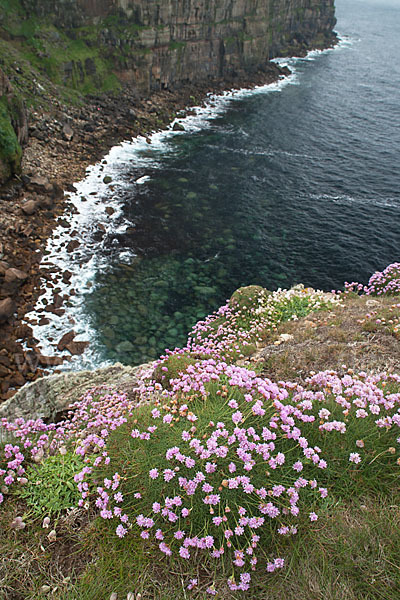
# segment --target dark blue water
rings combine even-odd
[[[184,343],[190,326],[224,302],[238,286],[256,284],[269,288],[288,287],[298,282],[327,290],[341,288],[345,280],[366,281],[372,272],[400,259],[400,178],[398,165],[400,154],[400,3],[393,0],[337,0],[337,30],[349,42],[337,50],[295,63],[296,81],[277,92],[254,94],[232,101],[227,112],[213,121],[202,131],[175,136],[166,148],[148,148],[152,166],[128,169],[120,190],[123,208],[120,224],[130,224],[124,233],[109,235],[102,252],[109,257],[108,266],[96,275],[94,288],[85,298],[86,313],[97,332],[97,341],[104,357],[134,363],[156,357],[163,349]],[[135,258],[122,265],[120,256],[128,250]],[[150,178],[141,186],[128,183],[144,175]]]

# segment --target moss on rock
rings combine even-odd
[[[4,183],[10,177],[14,174],[19,172],[21,167],[22,150],[18,140],[17,135],[12,125],[11,117],[8,105],[7,99],[3,96],[0,100],[0,183]]]
[[[230,299],[229,303],[232,308],[237,309],[248,309],[252,308],[256,309],[259,305],[261,300],[267,295],[272,293],[258,285],[251,285],[244,287],[240,288],[234,292]]]

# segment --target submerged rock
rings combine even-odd
[[[119,343],[116,347],[116,351],[119,353],[129,353],[133,351],[134,349],[134,347],[132,343],[127,340],[124,341]]]

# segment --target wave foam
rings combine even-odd
[[[314,60],[319,56],[351,44],[351,40],[342,35],[336,47],[321,51],[313,51],[303,58],[277,58],[272,61],[281,66],[289,66],[291,74],[273,83],[223,92],[222,94],[210,94],[203,106],[195,107],[190,115],[177,117],[166,130],[154,133],[147,137],[141,136],[113,147],[103,160],[87,169],[86,177],[75,185],[77,191],[68,197],[73,208],[69,216],[63,216],[63,221],[67,220],[70,226],[68,230],[61,225],[55,229],[47,244],[46,258],[40,266],[44,267],[50,263],[61,273],[69,271],[72,275],[68,284],[58,280],[59,295],[69,296],[66,314],[60,317],[43,311],[53,300],[53,289],[46,286],[46,281],[41,282],[44,292],[33,311],[25,317],[32,324],[34,337],[39,340],[42,351],[45,355],[53,355],[58,341],[64,334],[73,328],[77,334],[77,339],[90,340],[90,346],[82,356],[73,357],[60,368],[64,370],[96,368],[106,364],[101,357],[101,349],[96,344],[96,333],[90,323],[82,305],[84,295],[94,284],[95,275],[98,270],[107,266],[108,258],[101,255],[102,241],[98,242],[99,232],[103,240],[112,233],[125,231],[126,224],[120,223],[122,205],[118,197],[118,189],[126,187],[126,172],[136,168],[139,172],[160,165],[160,156],[174,152],[170,143],[171,137],[197,133],[211,127],[214,120],[227,111],[234,101],[258,94],[282,92],[287,86],[300,84],[296,66],[303,61]],[[129,263],[135,254],[124,249],[117,255],[120,263]],[[68,252],[67,245],[73,239],[79,241],[79,247],[73,252]],[[143,185],[149,180],[149,176],[143,175],[137,178],[132,185]],[[51,321],[46,325],[38,326],[38,320],[44,315]],[[184,131],[173,131],[175,122],[184,125]],[[111,185],[104,182],[104,174],[111,178]],[[73,288],[76,292],[75,297],[68,294]],[[261,152],[269,155],[269,150]],[[74,238],[69,233],[74,231]]]

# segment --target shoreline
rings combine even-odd
[[[239,89],[271,84],[291,72],[286,68],[282,69],[274,63],[268,63],[264,70],[229,81],[225,80],[201,85],[188,85],[174,91],[155,92],[149,99],[137,100],[128,90],[117,100],[111,97],[93,98],[84,108],[72,107],[68,113],[64,111],[62,120],[57,115],[40,115],[32,112],[30,126],[30,140],[24,154],[23,173],[19,181],[15,179],[0,190],[0,206],[6,226],[0,229],[0,276],[11,269],[14,280],[7,282],[16,315],[0,325],[0,403],[12,397],[23,385],[49,373],[45,368],[55,368],[65,360],[58,356],[48,357],[41,354],[31,328],[22,321],[24,315],[32,310],[40,294],[39,285],[43,276],[54,290],[53,303],[46,307],[46,311],[61,316],[64,312],[63,299],[57,292],[57,281],[68,277],[68,273],[58,273],[56,269],[40,266],[48,238],[71,208],[65,193],[75,191],[71,181],[80,181],[85,175],[87,167],[101,160],[110,148],[124,141],[166,129],[175,118],[177,112],[189,114],[192,106],[203,106],[209,94],[220,93],[229,89]],[[78,342],[71,342],[68,350],[72,356],[82,350]],[[310,50],[304,50],[303,57]],[[46,313],[42,317],[46,323]]]

